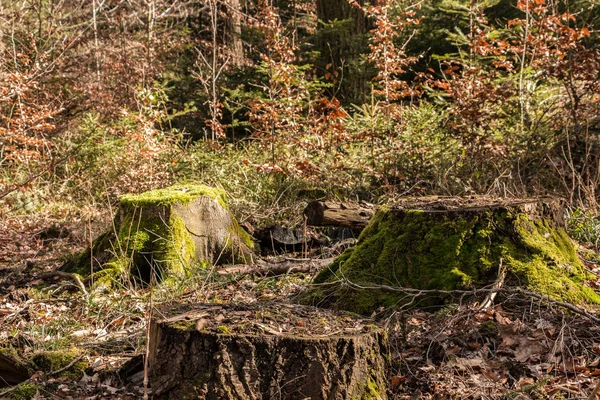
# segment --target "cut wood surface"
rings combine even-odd
[[[150,343],[150,380],[154,398],[167,399],[195,398],[212,399],[336,399],[371,398],[386,399],[384,368],[384,357],[387,350],[386,335],[368,319],[360,319],[352,315],[304,306],[281,303],[256,303],[243,305],[182,305],[156,310],[151,324]]]
[[[357,203],[351,203],[327,201],[311,201],[303,211],[307,219],[307,224],[313,226],[328,226],[345,227],[355,229],[363,229],[367,225],[376,208],[371,204],[363,202]]]

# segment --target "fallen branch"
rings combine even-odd
[[[71,368],[72,367],[83,358],[83,354],[74,359],[68,364],[64,367],[54,371],[49,372],[47,376],[49,377],[52,376],[57,375]]]
[[[598,380],[598,381],[594,388],[587,399],[588,400],[595,400],[596,398],[596,396],[600,389],[600,380]]]
[[[76,286],[80,289],[85,296],[88,296],[88,293],[86,289],[85,285],[90,279],[89,277],[83,279],[79,274],[73,273],[69,273],[61,271],[51,271],[42,273],[35,278],[39,279],[43,279],[41,280],[48,279],[58,277],[69,279],[75,282]]]
[[[495,282],[492,288],[496,288],[498,289],[503,286],[506,275],[507,270],[502,265],[502,260],[501,258],[500,263],[498,277]],[[490,292],[486,297],[486,298],[482,304],[480,310],[485,310],[492,306],[496,296],[498,292]]]
[[[335,258],[327,258],[325,259],[316,259],[308,261],[305,259],[295,260],[289,259],[287,261],[276,263],[268,263],[259,265],[249,264],[235,265],[219,269],[217,272],[222,275],[229,274],[260,275],[265,275],[272,276],[299,272],[308,273],[319,269],[331,263]]]
[[[371,204],[363,202],[359,203],[345,203],[329,201],[311,201],[304,210],[307,224],[311,226],[327,226],[344,227],[354,229],[364,229],[373,215],[376,208]]]

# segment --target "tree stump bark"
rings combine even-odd
[[[386,399],[384,354],[387,350],[386,337],[379,328],[353,316],[304,306],[271,303],[228,306],[211,305],[177,306],[156,311],[151,324],[150,343],[150,380],[154,398],[169,399],[191,398],[216,399],[372,399]]]
[[[96,285],[110,286],[111,282],[125,276],[132,275],[147,283],[154,279],[158,282],[189,276],[193,271],[193,266],[232,263],[253,263],[253,240],[237,223],[227,209],[224,192],[201,185],[180,185],[133,195],[121,196],[119,212],[114,220],[113,229],[96,239],[91,248],[63,268],[66,272],[77,272],[83,275],[94,271],[94,281]]]
[[[311,201],[305,209],[304,213],[307,218],[307,224],[313,226],[329,226],[342,227],[356,229],[362,229],[366,227],[370,219],[373,215],[375,211],[373,205],[366,203],[346,203],[327,201]]]
[[[329,285],[316,286],[303,296],[304,302],[369,314],[380,306],[423,304],[423,294],[416,291],[395,292],[376,289],[384,286],[450,291],[457,289],[472,289],[492,283],[498,278],[501,268],[507,272],[505,285],[516,285],[554,299],[574,303],[600,303],[600,296],[584,283],[591,276],[579,259],[573,244],[564,229],[563,215],[564,209],[558,201],[549,199],[498,201],[478,197],[466,199],[454,198],[428,198],[404,201],[391,208],[380,208],[360,236],[356,246],[347,250],[316,276],[315,283],[333,283]],[[443,301],[444,295],[436,294],[424,304]]]
[[[12,357],[7,354],[0,353],[0,388],[4,387],[18,384],[28,379],[29,377],[29,372],[23,362]]]

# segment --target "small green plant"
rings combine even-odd
[[[570,207],[566,212],[567,227],[570,235],[579,242],[589,245],[594,246],[595,250],[599,252],[600,238],[600,216],[579,208],[572,209]]]

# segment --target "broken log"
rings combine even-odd
[[[328,226],[343,227],[355,229],[363,229],[367,225],[375,210],[373,205],[365,202],[355,203],[347,203],[328,201],[311,201],[304,210],[307,224],[313,226]]]
[[[224,399],[352,399],[357,398],[386,399],[385,359],[387,352],[386,335],[368,319],[360,319],[353,315],[303,306],[280,303],[257,303],[242,305],[218,305],[212,304],[178,305],[156,310],[153,314],[150,330],[149,376],[154,398],[163,399],[199,398],[211,400]]]
[[[491,285],[502,275],[501,267],[507,269],[503,286],[517,286],[553,299],[573,304],[600,304],[600,296],[584,283],[592,277],[579,259],[573,244],[564,229],[563,208],[559,201],[552,199],[499,200],[482,197],[467,198],[427,198],[402,201],[393,207],[379,209],[361,235],[356,245],[346,251],[315,277],[314,283],[325,284],[313,288],[302,294],[304,303],[369,314],[378,308],[400,305],[442,303],[450,299],[454,290],[475,290],[479,287]],[[396,293],[389,293],[376,288],[387,285],[399,288]],[[428,295],[427,290],[447,291],[447,295]],[[402,292],[403,288],[418,290]]]

